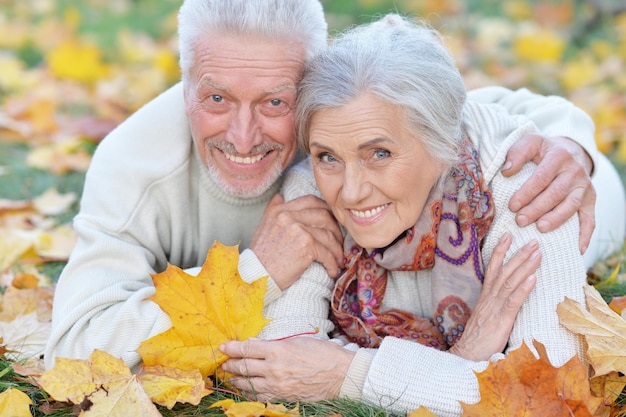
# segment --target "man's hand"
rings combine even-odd
[[[521,227],[537,221],[537,227],[542,233],[554,230],[577,212],[579,213],[580,231],[579,245],[581,253],[585,252],[589,244],[595,225],[595,207],[596,193],[591,182],[590,173],[592,169],[592,161],[584,149],[570,139],[563,137],[545,137],[531,133],[523,138],[510,148],[507,154],[507,160],[502,170],[503,175],[510,176],[518,172],[527,161],[534,161],[537,165],[536,170],[527,182],[514,194],[509,203],[509,208],[517,213],[516,220]]]
[[[317,401],[337,398],[349,367],[355,353],[348,350],[330,341],[307,337],[295,337],[290,339],[276,341],[248,340],[244,342],[231,341],[220,346],[220,350],[231,358],[220,366],[225,371],[236,375],[228,381],[233,385],[258,401],[282,400],[299,401]]]
[[[315,261],[323,264],[330,276],[335,277],[343,266],[343,236],[334,217],[324,201],[312,195],[303,196],[285,203],[282,196],[276,194],[267,206],[262,219],[253,236],[250,247],[281,290],[285,289],[295,282],[308,267]]]

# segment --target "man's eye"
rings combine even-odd
[[[277,117],[282,116],[290,112],[290,107],[286,101],[279,99],[276,98],[263,101],[258,108],[262,114],[268,117]]]
[[[220,103],[224,100],[222,95],[211,95],[210,98],[213,102]]]

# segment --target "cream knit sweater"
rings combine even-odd
[[[521,172],[509,179],[500,174],[508,148],[525,134],[536,130],[535,124],[522,117],[510,117],[501,106],[468,103],[465,117],[468,133],[479,150],[481,166],[496,205],[496,217],[485,239],[482,254],[485,266],[489,262],[493,249],[504,232],[510,232],[514,238],[509,253],[514,253],[532,239],[538,239],[543,260],[537,272],[537,284],[520,311],[509,340],[508,349],[515,349],[524,341],[532,348],[533,338],[546,346],[551,362],[556,366],[561,366],[574,355],[582,352],[581,340],[560,326],[556,313],[556,305],[567,297],[584,303],[583,290],[586,280],[585,267],[578,248],[578,220],[575,216],[554,232],[542,234],[533,225],[523,228],[517,226],[513,213],[508,208],[508,201],[533,172],[534,164],[528,163]],[[474,403],[479,401],[479,391],[474,371],[483,371],[489,362],[474,362],[412,342],[387,336],[378,349],[360,349],[353,344],[345,345],[349,349],[357,351],[343,385],[341,395],[379,405],[398,413],[414,410],[423,405],[439,416],[460,416],[462,411],[459,402]],[[302,316],[313,310],[308,330],[317,326],[327,331],[333,325],[326,319],[333,282],[319,265],[314,265],[282,297],[267,308],[269,316]],[[434,310],[430,294],[430,271],[394,272],[390,274],[382,308],[398,308],[431,318]],[[289,199],[310,193],[317,193],[309,159],[295,167],[288,173],[283,185],[283,194]],[[496,354],[491,360],[502,358],[503,354]],[[307,330],[305,325],[300,330]]]
[[[150,274],[163,271],[167,262],[185,268],[201,265],[211,244],[216,240],[229,245],[239,244],[241,254],[239,266],[242,277],[249,283],[267,274],[253,252],[247,249],[253,232],[270,198],[280,187],[280,181],[259,198],[240,199],[227,195],[211,181],[195,152],[184,110],[182,86],[177,84],[139,110],[105,138],[97,149],[87,175],[79,213],[73,223],[79,239],[56,288],[52,322],[52,334],[45,351],[46,366],[51,368],[56,357],[87,358],[96,347],[122,358],[133,368],[141,361],[135,350],[140,342],[169,328],[172,322],[153,302],[144,300],[155,292]],[[513,112],[528,113],[546,134],[568,136],[580,142],[595,160],[596,156],[591,120],[563,98],[536,96],[525,90],[513,92],[502,88],[488,88],[471,94],[471,99],[477,101],[498,101]],[[295,333],[304,328],[310,330],[310,320],[326,323],[327,306],[322,302],[305,306],[302,299],[323,300],[328,290],[314,278],[305,276],[283,294],[296,297],[297,313],[288,304],[289,297],[282,297],[277,286],[270,279],[266,301],[266,314],[278,318],[263,331],[262,337],[272,338]],[[384,368],[402,384],[401,373],[391,368],[377,367],[377,358],[373,363],[363,392],[364,398],[374,401],[378,397],[377,376]],[[483,148],[494,167],[504,148],[496,155],[494,149],[500,136],[491,136],[479,130],[487,142]],[[409,401],[396,403],[400,409],[414,402],[410,396],[403,396]],[[515,230],[512,218],[500,224]],[[576,262],[566,259],[566,270],[571,270]],[[493,182],[509,183],[496,173]],[[522,176],[518,176],[514,187],[506,188],[507,193],[518,186]],[[572,245],[577,241],[573,233],[567,242]],[[497,194],[503,202],[508,195]],[[403,342],[388,340],[385,345]],[[559,253],[566,253],[560,246]]]

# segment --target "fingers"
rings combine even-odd
[[[231,358],[241,358],[264,359],[266,354],[265,346],[264,342],[257,339],[250,339],[242,342],[238,341],[228,341],[219,346],[220,351]]]
[[[595,212],[596,194],[595,190],[592,186],[585,195],[583,204],[579,212],[580,234],[579,244],[581,254],[584,254],[589,246],[592,235],[595,228]]]
[[[543,214],[547,210],[551,209],[566,196],[569,190],[566,184],[562,184],[565,178],[561,178],[561,182],[557,183],[553,191],[558,192],[558,194],[554,195],[547,193],[543,193],[549,186],[553,185],[553,181],[558,177],[560,167],[558,163],[545,163],[538,166],[528,180],[522,186],[511,198],[509,202],[509,209],[514,212],[518,212],[521,208],[525,208],[525,215],[531,218],[528,224],[534,221],[539,217],[537,213]],[[534,206],[526,207],[533,201]]]
[[[546,176],[538,169],[513,197],[510,201],[509,207],[515,207],[524,202],[544,184],[546,184],[546,188],[539,192],[532,201],[524,203],[524,207],[519,210],[516,215],[516,221],[521,228],[536,221],[540,231],[545,232],[553,230],[575,214],[581,205],[582,196],[584,192],[582,187],[575,188],[570,182],[571,178],[564,175],[559,175],[550,182],[545,181]],[[519,194],[520,198],[516,199]]]
[[[506,298],[512,295],[516,295],[520,288],[530,276],[534,274],[540,263],[541,257],[537,241],[533,240],[525,245],[505,263],[503,264],[504,254],[510,246],[511,238],[508,234],[503,237],[494,250],[485,274],[484,291],[486,297],[491,297]],[[523,301],[528,294],[521,299]]]
[[[219,350],[230,358],[221,365],[223,370],[232,374],[249,377],[262,376],[262,367],[260,366],[264,361],[266,354],[264,343],[260,341],[248,340],[243,342],[235,341],[230,341],[222,344]]]
[[[326,269],[330,276],[336,277],[343,265],[343,237],[340,229],[326,203],[313,195],[309,195],[286,202],[281,198],[274,197],[267,207],[251,241],[250,248],[282,291],[294,283],[309,266],[315,261],[321,263]]]
[[[533,134],[527,134],[512,146],[508,149],[506,160],[501,171],[506,177],[516,174],[528,161],[537,161],[540,155],[543,142],[543,138],[541,135]]]

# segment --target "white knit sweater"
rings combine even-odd
[[[280,188],[280,181],[260,198],[240,199],[224,194],[210,179],[196,154],[184,109],[182,86],[177,84],[150,102],[118,127],[99,144],[87,174],[80,210],[73,224],[80,238],[56,287],[52,323],[52,334],[45,351],[46,367],[52,367],[55,357],[87,358],[96,347],[122,358],[132,367],[139,365],[140,359],[135,350],[142,341],[169,328],[172,323],[154,302],[144,300],[155,292],[150,274],[163,271],[167,262],[185,268],[201,265],[210,246],[216,240],[229,245],[239,244],[241,255],[239,266],[242,277],[249,283],[268,273],[247,246],[269,199]],[[499,101],[513,112],[529,113],[545,134],[568,136],[580,142],[594,159],[596,154],[593,138],[593,124],[585,114],[561,98],[536,96],[524,89],[514,92],[501,88],[489,88],[469,94],[474,101]],[[262,337],[272,338],[295,333],[306,327],[313,316],[325,323],[327,305],[304,306],[299,298],[297,313],[286,307],[288,297],[280,298],[279,288],[270,280],[266,300],[266,314],[279,317],[264,330]],[[307,275],[283,294],[299,294],[308,299],[323,299],[325,288]],[[371,377],[364,391],[365,398],[373,399],[379,391]],[[487,139],[484,149],[490,161],[494,161],[493,142]],[[369,373],[377,369],[375,360]],[[566,268],[573,268],[569,258]],[[389,367],[391,373],[401,375]],[[572,237],[570,244],[578,240]]]
[[[559,325],[555,307],[565,296],[584,303],[583,288],[586,281],[585,268],[578,247],[578,220],[575,216],[554,232],[542,234],[533,225],[523,228],[517,226],[513,213],[507,208],[510,198],[533,172],[534,164],[528,163],[519,174],[507,179],[500,173],[508,148],[525,134],[536,130],[535,126],[524,118],[508,116],[500,106],[469,103],[466,112],[467,131],[479,151],[484,176],[492,192],[496,207],[495,219],[485,239],[482,254],[485,266],[489,262],[493,249],[505,231],[511,232],[513,240],[509,254],[514,253],[532,239],[538,239],[543,260],[537,272],[537,284],[519,313],[509,340],[508,349],[515,349],[524,341],[532,349],[532,339],[538,340],[546,346],[551,362],[556,366],[561,366],[575,354],[582,353],[581,340]],[[475,362],[412,342],[387,336],[378,349],[360,349],[352,343],[346,347],[357,352],[343,384],[341,395],[379,405],[398,413],[410,411],[423,405],[439,416],[459,416],[462,410],[459,401],[474,403],[479,401],[479,391],[474,371],[483,371],[489,362]],[[316,326],[326,330],[333,325],[326,319],[333,282],[319,265],[314,265],[282,297],[267,308],[269,316],[298,316],[314,311],[308,323],[309,329]],[[430,293],[430,271],[394,272],[390,275],[381,309],[398,308],[428,317],[433,315]],[[295,167],[288,173],[283,185],[283,194],[289,199],[310,193],[317,193],[309,159]],[[503,354],[496,354],[491,360],[502,358]],[[321,298],[315,299],[310,294],[318,294]]]

